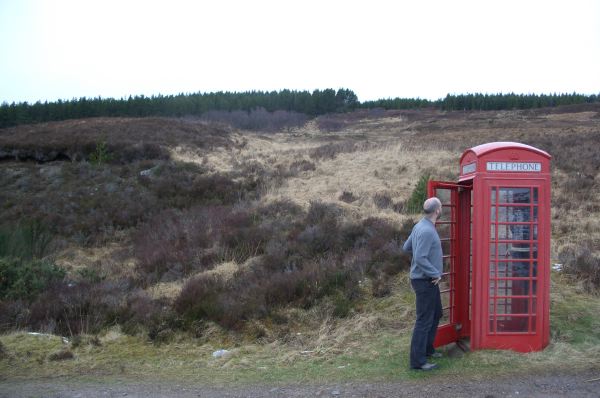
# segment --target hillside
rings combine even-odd
[[[135,377],[152,368],[174,378],[176,373],[195,374],[189,363],[202,368],[199,379],[213,380],[215,369],[232,369],[232,373],[215,380],[262,380],[252,362],[273,369],[270,380],[299,380],[294,373],[340,379],[392,377],[404,361],[413,314],[413,299],[407,280],[408,257],[399,249],[418,215],[408,213],[406,205],[420,177],[429,174],[433,179],[456,180],[460,155],[466,148],[490,141],[518,141],[544,149],[552,155],[552,259],[564,267],[553,275],[552,344],[544,353],[521,356],[510,353],[475,353],[460,360],[457,368],[469,375],[524,371],[565,370],[560,358],[568,358],[570,369],[599,369],[599,335],[600,239],[600,104],[581,105],[518,111],[447,112],[431,109],[396,111],[367,110],[321,116],[301,126],[277,132],[242,131],[225,125],[191,119],[153,118],[91,118],[0,129],[0,263],[3,274],[0,302],[0,339],[7,354],[0,361],[0,370],[14,378],[48,375],[49,354],[63,346],[59,341],[40,342],[16,331],[31,330],[68,337],[78,362],[60,362],[59,375],[118,373],[120,363]],[[232,347],[233,358],[219,362],[196,360],[221,347]],[[180,347],[191,354],[171,353]]]

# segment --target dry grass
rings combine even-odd
[[[404,276],[395,278],[392,296],[386,298],[366,301],[362,310],[346,319],[337,320],[328,316],[327,308],[290,311],[287,315],[294,318],[284,335],[268,340],[249,341],[233,339],[213,324],[204,331],[211,338],[177,335],[170,344],[155,345],[142,338],[122,335],[117,329],[111,329],[99,336],[100,344],[90,344],[94,339],[82,338],[83,343],[75,347],[64,343],[58,336],[35,336],[19,333],[0,336],[7,357],[0,360],[0,373],[11,379],[27,379],[33,377],[75,377],[80,375],[144,379],[150,374],[154,378],[206,383],[211,385],[225,383],[241,384],[260,382],[328,382],[340,380],[399,380],[413,378],[406,365],[411,327],[414,315],[410,309],[414,304]],[[573,372],[600,368],[600,326],[597,314],[600,310],[600,298],[587,295],[559,274],[554,274],[552,301],[552,340],[550,346],[541,352],[522,354],[506,351],[477,351],[461,356],[448,350],[450,357],[443,358],[438,376],[448,379],[472,379],[514,375],[524,373]],[[74,359],[48,365],[52,353],[68,349],[74,354]],[[230,354],[222,358],[212,358],[212,352],[221,348],[229,350]]]
[[[217,265],[212,269],[195,273],[183,279],[169,282],[160,282],[153,284],[146,288],[146,292],[154,299],[159,299],[164,298],[171,302],[177,298],[187,281],[201,275],[214,275],[222,277],[226,281],[231,280],[236,272],[240,269],[240,266],[233,261],[222,263]]]

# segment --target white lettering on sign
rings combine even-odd
[[[541,172],[541,163],[533,162],[487,162],[486,170],[489,171],[514,172]]]
[[[464,165],[462,168],[462,174],[467,174],[472,173],[476,171],[476,164],[475,162]]]

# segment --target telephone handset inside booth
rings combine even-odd
[[[471,244],[471,203],[472,185],[453,182],[437,181],[428,181],[428,197],[436,196],[442,203],[442,214],[436,223],[436,227],[442,244],[443,258],[443,275],[440,285],[443,313],[434,344],[437,347],[452,343],[469,336],[470,326],[470,304]]]

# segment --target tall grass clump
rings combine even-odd
[[[45,256],[52,240],[52,236],[47,227],[37,220],[30,220],[21,222],[15,226],[7,226],[0,229],[0,257],[11,257],[28,260],[35,258],[41,258]]]

